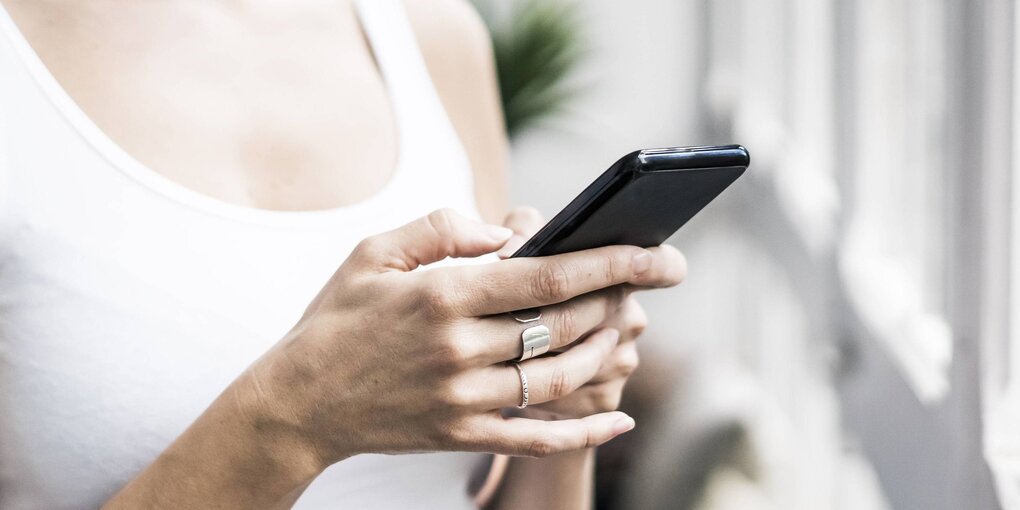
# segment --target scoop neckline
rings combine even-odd
[[[112,164],[117,170],[151,192],[198,211],[245,222],[281,227],[312,227],[354,217],[360,217],[386,203],[406,178],[407,162],[404,155],[407,145],[405,124],[399,102],[392,96],[392,88],[381,68],[377,67],[385,88],[392,118],[397,132],[397,149],[392,172],[383,187],[371,195],[354,203],[326,209],[289,211],[258,208],[225,201],[192,189],[156,171],[134,157],[102,130],[81,108],[53,75],[16,24],[4,6],[0,3],[0,23],[24,66],[45,97],[80,137],[88,143],[96,153]],[[371,36],[358,21],[371,48]]]

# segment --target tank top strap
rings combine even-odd
[[[469,198],[470,203],[455,207],[465,214],[477,216],[474,200],[473,172],[464,147],[434,85],[402,0],[355,0],[356,12],[386,86],[398,126],[400,166],[414,194],[442,183],[446,186],[456,186],[455,194]],[[420,171],[421,165],[428,165],[429,171]]]
[[[423,120],[434,119],[446,120],[446,113],[435,89],[409,19],[401,0],[355,0],[356,11],[388,90],[391,99],[403,126],[418,124]]]

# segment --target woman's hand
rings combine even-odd
[[[521,362],[529,378],[530,402],[537,404],[565,398],[597,377],[611,381],[618,338],[608,332],[587,334],[605,322],[616,324],[622,284],[645,286],[674,286],[683,277],[681,257],[677,251],[614,246],[550,257],[504,260],[488,264],[413,270],[446,257],[473,257],[498,250],[512,234],[506,229],[477,223],[442,209],[405,226],[364,240],[331,278],[290,333],[256,363],[233,386],[236,402],[258,429],[285,442],[310,448],[324,466],[358,453],[456,450],[539,456],[593,447],[631,428],[633,421],[622,413],[572,413],[573,419],[552,422],[518,417],[504,419],[499,410],[520,403],[521,385],[516,369],[503,362],[521,355],[521,325],[504,312],[542,306],[543,322],[552,330],[551,348],[572,347],[556,356]],[[583,399],[589,400],[599,386],[594,384]]]
[[[633,285],[621,285],[600,290],[590,294],[576,297],[563,304],[570,304],[584,300],[600,300],[605,303],[604,320],[599,326],[598,333],[619,336],[617,344],[606,358],[596,374],[579,388],[566,397],[526,408],[522,415],[542,419],[566,419],[617,410],[624,387],[629,377],[639,365],[639,357],[634,340],[643,332],[647,325],[647,317],[642,308],[630,294],[640,288]],[[498,252],[500,258],[507,258],[544,225],[546,221],[536,209],[528,207],[519,207],[510,212],[503,224],[515,233]],[[686,274],[686,261],[672,246],[664,245],[650,250],[662,261],[677,265],[660,271],[669,271],[678,281]],[[671,253],[663,256],[659,251]]]
[[[661,285],[659,281],[649,280],[634,280],[576,296],[560,304],[564,309],[585,310],[597,309],[598,321],[579,313],[561,322],[583,323],[587,331],[579,336],[581,345],[593,338],[608,335],[619,338],[617,344],[602,362],[596,373],[577,389],[561,398],[527,407],[521,416],[557,423],[571,421],[577,417],[612,411],[618,407],[625,383],[639,363],[634,340],[645,328],[646,320],[643,310],[630,295],[634,290]],[[512,459],[496,456],[485,485],[475,498],[480,507],[497,510],[523,508],[591,508],[594,478],[594,449],[587,449],[544,459]],[[508,215],[504,224],[516,232],[498,252],[505,260],[544,225],[543,217],[533,208],[517,208]],[[647,250],[653,255],[651,273],[671,276],[664,280],[670,285],[678,283],[685,276],[686,264],[682,255],[672,247],[662,246]],[[569,355],[575,347],[567,345],[541,359],[554,359]],[[634,423],[628,420],[628,430]]]

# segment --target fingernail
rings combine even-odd
[[[518,249],[524,244],[524,238],[518,235],[514,235],[509,239],[508,239],[502,248],[498,251],[498,255],[502,258],[508,258]]]
[[[495,241],[505,241],[513,235],[513,231],[511,229],[494,225],[485,225],[484,230],[487,235]]]
[[[652,254],[646,250],[642,250],[642,252],[634,256],[632,262],[634,275],[639,275],[650,269],[652,262]]]
[[[629,416],[626,416],[616,421],[613,428],[613,434],[618,435],[627,432],[631,430],[635,427],[636,423],[634,419]]]

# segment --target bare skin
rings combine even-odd
[[[640,363],[635,341],[647,326],[647,317],[638,303],[630,295],[637,287],[625,286],[601,291],[611,293],[619,292],[617,304],[602,325],[614,329],[619,336],[617,344],[594,376],[574,392],[560,399],[528,407],[524,412],[525,416],[547,420],[561,420],[613,410],[619,406],[624,386]],[[508,510],[526,508],[557,509],[567,510],[593,507],[595,449],[590,448],[539,459],[516,457],[506,466],[505,481],[492,502],[492,508]],[[499,252],[501,258],[509,257],[521,244],[544,225],[545,220],[536,210],[528,208],[517,208],[509,214],[505,224],[516,233]],[[531,490],[519,490],[524,486]]]
[[[107,508],[172,507],[287,508],[324,467],[358,453],[439,450],[481,451],[543,458],[511,460],[504,487],[494,499],[479,502],[497,508],[584,508],[590,506],[594,446],[630,428],[634,422],[615,410],[625,381],[638,363],[632,341],[645,326],[643,314],[628,294],[635,289],[678,284],[686,268],[681,254],[669,248],[614,247],[533,261],[505,261],[481,267],[410,273],[409,269],[444,256],[471,256],[514,247],[542,224],[534,210],[516,209],[504,221],[517,235],[476,224],[449,212],[438,212],[403,228],[365,241],[338,270],[289,335],[238,378],[173,445],[108,503]],[[395,126],[386,90],[348,1],[320,0],[281,3],[263,0],[137,2],[49,0],[0,0],[59,82],[103,131],[140,161],[170,179],[220,200],[263,209],[296,210],[335,208],[363,200],[382,188],[392,173],[397,151]],[[505,140],[488,38],[477,16],[461,0],[409,0],[405,3],[431,74],[474,167],[478,203],[485,219],[494,224],[505,214]],[[515,356],[517,327],[500,312],[541,305],[563,355],[526,362],[535,406],[523,417],[504,421],[497,409],[517,404],[520,388],[515,371],[500,362]],[[382,365],[364,343],[337,340],[375,335],[371,349],[390,348],[408,362]],[[357,318],[367,315],[390,327],[367,331]],[[445,333],[409,342],[415,331],[438,330]],[[475,338],[507,338],[480,350]]]

